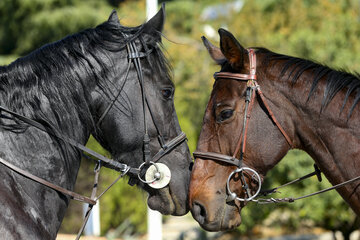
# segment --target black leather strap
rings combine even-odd
[[[170,152],[176,147],[184,141],[186,140],[186,134],[183,132],[182,131],[179,135],[164,145],[163,144],[163,148],[160,149],[157,154],[153,157],[151,161],[154,162],[156,162],[168,153]]]
[[[0,111],[3,111],[14,116],[18,119],[45,132],[54,136],[62,140],[79,149],[104,162],[104,166],[121,172],[128,171],[135,174],[137,174],[138,170],[134,168],[130,168],[130,170],[128,170],[129,168],[130,167],[125,164],[123,164],[108,158],[90,149],[63,135],[50,132],[48,130],[45,126],[38,122],[32,119],[26,117],[8,109],[1,106],[0,107]]]

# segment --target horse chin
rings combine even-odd
[[[180,216],[185,215],[188,211],[189,210],[185,207],[180,205],[177,200],[172,198],[169,187],[168,187],[157,190],[149,192],[149,196],[147,202],[150,209],[158,211],[162,214],[165,215],[169,215]]]
[[[240,211],[240,210],[242,210],[237,207],[239,206],[231,205],[232,206],[226,205],[225,213],[221,222],[220,231],[230,230],[240,226],[240,225],[242,221]]]
[[[193,217],[197,220],[199,224],[204,230],[209,231],[215,232],[220,231],[225,231],[233,229],[237,227],[242,223],[241,218],[239,206],[229,203],[231,204],[227,203],[222,206],[216,210],[215,211],[213,207],[211,211],[212,212],[208,212],[208,216],[204,218],[199,217],[199,215],[195,213],[197,212],[192,211]]]
[[[229,221],[223,220],[227,218],[225,216],[224,219],[220,221],[214,222],[209,222],[201,224],[199,223],[202,228],[207,231],[215,232],[222,231],[227,231],[235,228],[241,225],[241,215],[240,217],[239,213],[237,217],[232,217]]]

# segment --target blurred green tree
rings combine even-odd
[[[28,0],[2,0],[0,3],[0,34],[0,54],[14,54],[23,55],[47,43],[58,40],[67,35],[77,32],[86,28],[93,27],[104,21],[111,10],[110,6],[107,5],[106,1],[95,1],[93,0],[84,2],[79,0],[36,0],[32,1]]]

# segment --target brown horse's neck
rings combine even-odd
[[[275,79],[270,83],[263,82],[264,87],[262,88],[265,96],[268,88],[271,95],[280,102],[274,104],[283,108],[287,112],[280,118],[285,118],[285,127],[290,134],[294,138],[295,147],[306,151],[315,161],[330,182],[334,185],[356,177],[360,175],[360,105],[358,104],[353,111],[350,117],[347,116],[353,103],[355,96],[350,95],[343,110],[341,111],[347,89],[345,88],[339,91],[325,108],[322,103],[326,88],[326,76],[320,80],[312,96],[308,99],[309,94],[314,77],[312,71],[308,70],[303,72],[294,84],[286,75]],[[337,190],[350,205],[359,216],[360,214],[360,182],[355,182]],[[282,67],[280,63],[279,66],[275,66],[271,71],[281,72]]]

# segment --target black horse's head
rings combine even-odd
[[[148,206],[165,214],[182,215],[188,212],[188,194],[191,157],[178,121],[174,107],[174,86],[170,76],[170,67],[161,50],[161,33],[164,22],[164,8],[147,23],[137,27],[125,27],[121,25],[114,10],[109,20],[98,26],[66,37],[56,42],[47,44],[29,54],[0,69],[0,106],[8,111],[2,110],[0,115],[0,156],[25,171],[67,189],[73,189],[80,164],[81,152],[76,147],[86,143],[91,134],[110,152],[115,160],[132,167],[130,173],[130,183],[136,183],[149,193]],[[55,239],[67,207],[69,198],[46,186],[30,180],[6,167],[0,167],[0,175],[3,179],[0,183],[0,212],[9,211],[5,218],[0,218],[0,235],[7,239]],[[144,183],[144,179],[148,182],[158,180],[150,184]],[[159,171],[153,171],[156,165]]]
[[[170,67],[161,50],[161,37],[164,21],[164,7],[156,15],[146,23],[134,28],[122,27],[114,10],[108,21],[94,29],[101,39],[102,48],[105,53],[95,55],[102,57],[101,61],[95,60],[94,67],[98,67],[96,62],[104,63],[103,67],[112,70],[105,76],[106,80],[96,86],[91,94],[91,110],[96,126],[93,133],[95,137],[113,156],[115,160],[129,165],[133,167],[138,167],[146,161],[145,156],[147,148],[143,138],[149,136],[150,161],[161,148],[166,148],[165,144],[178,136],[181,132],[174,106],[174,97],[175,87],[170,76]],[[188,212],[187,195],[190,176],[189,167],[191,160],[187,143],[182,143],[157,161],[166,165],[170,169],[171,175],[170,183],[166,187],[159,189],[152,188],[137,179],[135,175],[131,176],[130,183],[136,183],[149,193],[148,203],[149,207],[164,214],[182,215]],[[149,167],[145,165],[140,176],[144,180],[143,172]]]

